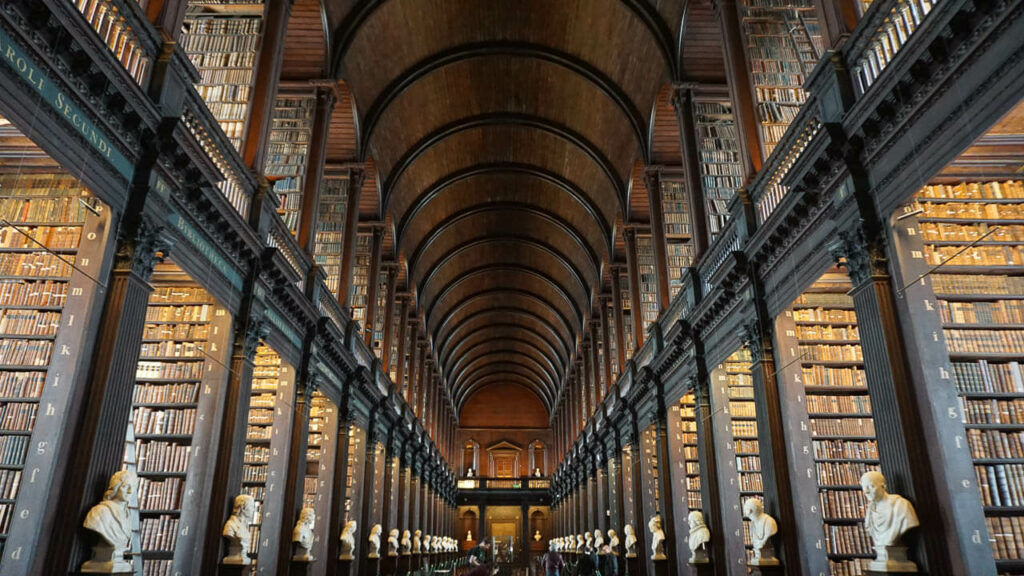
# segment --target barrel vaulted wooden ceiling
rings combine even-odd
[[[338,79],[340,100],[332,120],[328,155],[330,164],[367,163],[370,169],[361,202],[361,221],[387,222],[386,251],[403,264],[401,281],[415,297],[425,330],[457,409],[478,389],[494,383],[519,383],[535,391],[550,412],[576,358],[577,346],[595,313],[598,295],[608,285],[610,264],[621,262],[623,224],[647,221],[641,166],[681,164],[677,129],[668,89],[672,82],[725,83],[718,29],[709,0],[322,0],[296,0],[290,20],[283,71],[284,80]]]

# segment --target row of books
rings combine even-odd
[[[809,292],[801,295],[792,303],[795,308],[811,307],[832,308],[840,308],[832,310],[819,310],[818,314],[806,319],[810,321],[827,321],[856,322],[856,317],[852,310],[845,310],[841,308],[853,308],[853,298],[843,293],[831,292]],[[799,313],[795,311],[795,320],[800,321]]]
[[[39,341],[8,339],[0,339],[0,364],[16,366],[38,366],[43,367],[48,366],[53,344],[49,341]]]
[[[1024,300],[1004,300],[989,302],[948,302],[940,300],[937,306],[942,322],[962,324],[970,323],[993,324],[1019,324],[1024,323]]]
[[[872,549],[870,538],[861,523],[853,525],[826,525],[826,548],[829,554],[838,555],[870,554]]]
[[[192,434],[196,419],[196,412],[195,408],[179,409],[154,409],[146,407],[136,407],[133,411],[133,423],[136,434],[164,434],[185,435]]]
[[[862,492],[857,490],[828,490],[819,492],[819,499],[823,516],[829,519],[863,519],[866,503],[866,499]]]
[[[16,498],[20,486],[22,471],[20,470],[0,469],[0,499],[12,499]]]
[[[137,467],[140,472],[173,472],[178,473],[187,471],[191,454],[191,446],[182,444],[164,442],[148,441],[146,442],[139,442],[137,455],[138,461]]]
[[[19,222],[60,223],[66,227],[67,223],[80,222],[84,220],[88,210],[78,197],[55,196],[38,197],[0,197],[0,217],[16,224]]]
[[[1012,432],[997,430],[982,430],[974,428],[968,428],[966,432],[968,444],[974,457],[982,459],[992,459],[1009,458],[1020,459],[1024,458],[1024,431]]]
[[[197,302],[208,302],[211,298],[208,292],[202,288],[191,286],[175,286],[171,287],[159,286],[153,289],[149,296],[148,306],[152,307],[156,306],[167,305],[193,304]]]
[[[806,403],[807,411],[812,414],[858,414],[871,412],[870,398],[867,396],[842,396],[810,395],[806,397]]]
[[[136,369],[136,380],[154,380],[158,379],[195,380],[200,379],[202,375],[204,365],[200,362],[167,362],[143,360],[138,362]]]
[[[731,426],[732,428],[733,436],[738,437],[753,438],[757,438],[757,428],[755,422],[743,421],[734,421]]]
[[[955,246],[935,246],[925,245],[925,259],[927,263],[934,265],[943,264],[949,266],[1019,266],[1024,265],[1024,246],[1008,245],[987,246],[982,244],[970,247]]]
[[[819,365],[802,366],[802,379],[805,386],[838,387],[848,388],[853,387],[861,388],[866,387],[866,379],[864,371],[859,368],[838,368]]]
[[[45,381],[45,372],[23,371],[2,371],[0,374],[0,398],[21,398],[25,399],[38,398],[41,394]]]
[[[143,340],[154,340],[158,339],[167,340],[206,340],[209,336],[209,326],[205,324],[195,324],[191,323],[179,324],[155,324],[151,323],[146,325],[144,329],[143,336]]]
[[[869,464],[862,462],[816,462],[816,468],[819,485],[836,486],[855,486],[859,485],[860,479],[863,474],[871,470],[876,470],[878,466],[874,463]]]
[[[207,346],[206,342],[178,342],[170,340],[164,340],[157,342],[142,343],[140,353],[143,358],[150,357],[202,358],[205,355]]]
[[[992,517],[986,518],[990,541],[994,555],[997,560],[1018,560],[1024,557],[1024,517],[1015,516],[1013,517]]]
[[[874,423],[872,418],[831,418],[827,419],[812,419],[810,423],[810,431],[812,436],[850,436],[859,438],[866,437],[871,437],[875,435]]]
[[[946,339],[947,347],[950,352],[985,353],[1019,353],[1024,354],[1024,330],[974,330],[944,329],[943,333]]]
[[[743,492],[763,492],[763,482],[761,474],[758,472],[741,472],[739,478],[739,489]]]
[[[143,559],[143,574],[146,576],[172,576],[173,572],[173,561],[171,560]]]
[[[267,479],[268,470],[266,465],[254,463],[246,463],[243,469],[243,482],[265,482]]]
[[[737,469],[741,472],[760,472],[760,460],[759,456],[737,456],[736,461]]]
[[[147,307],[145,322],[207,322],[212,321],[215,305],[211,304],[200,304],[202,305],[168,306],[157,306]]]
[[[863,360],[863,355],[860,346],[851,344],[843,345],[835,345],[818,344],[814,345],[799,345],[798,350],[799,357],[805,362],[822,361],[849,361],[858,362]]]
[[[246,436],[247,440],[269,440],[271,437],[271,429],[264,425],[248,425]]]
[[[1001,424],[1018,425],[1024,422],[1024,398],[1016,398],[1011,400],[993,399],[961,399],[963,409],[967,424]]]
[[[162,515],[155,518],[143,518],[141,521],[141,539],[143,550],[168,551],[173,551],[175,548],[177,537],[178,518],[167,515]]]
[[[0,404],[0,430],[32,431],[35,423],[38,407],[38,403],[34,402],[29,403],[23,402],[5,402]]]
[[[199,71],[208,68],[253,68],[255,61],[255,52],[218,52],[212,51],[204,53],[195,53],[190,55],[190,60]]]
[[[756,415],[754,402],[729,402],[729,408],[730,412],[734,418],[740,417],[745,418],[754,418]]]
[[[268,446],[260,445],[246,445],[244,452],[244,460],[247,462],[265,463],[269,460],[270,454],[270,450]]]
[[[990,363],[984,360],[973,362],[955,362],[951,364],[958,391],[962,393],[1024,393],[1024,375],[1020,363],[1013,361],[1006,363]]]
[[[976,465],[975,469],[984,506],[1004,506],[1024,507],[1024,464],[996,464],[994,465]]]
[[[920,201],[919,205],[923,211],[920,218],[925,219],[989,220],[1017,220],[1024,219],[1024,206],[1017,203],[988,203]]]
[[[82,226],[17,226],[17,230],[11,226],[0,228],[0,248],[9,249],[40,249],[44,247],[53,250],[76,249],[79,244]]]
[[[27,453],[30,438],[26,435],[4,435],[0,437],[0,465],[15,466],[19,466],[24,464],[24,460]]]
[[[801,339],[806,340],[859,340],[859,332],[856,325],[843,325],[835,326],[827,324],[820,325],[798,325],[796,328],[796,336]]]
[[[180,508],[184,482],[183,478],[167,478],[160,480],[156,480],[150,477],[144,477],[139,479],[139,490],[138,501],[142,510],[176,510]]]
[[[1014,242],[1024,242],[1024,225],[1018,224],[995,224],[985,223],[975,224],[945,223],[941,221],[934,222],[920,222],[919,227],[922,238],[927,242],[951,242],[966,243],[978,241],[982,244],[989,243]]]
[[[62,307],[66,301],[67,293],[67,282],[50,280],[39,281],[22,280],[8,280],[0,281],[0,306],[27,306],[50,307]]]
[[[863,563],[858,560],[835,560],[829,559],[829,574],[832,576],[864,576],[865,570]]]
[[[23,196],[78,196],[83,190],[81,182],[65,173],[57,172],[44,173],[22,172],[0,174],[0,196],[6,197]]]
[[[75,259],[74,255],[64,255],[60,256],[43,251],[23,253],[12,254],[7,252],[0,261],[0,276],[21,276],[31,278],[67,278],[71,275]]]
[[[133,392],[133,403],[140,404],[172,403],[187,404],[192,404],[198,401],[199,384],[169,384],[163,385],[137,384]]]
[[[1017,180],[1008,180],[1006,181],[967,182],[955,184],[935,184],[922,187],[917,194],[919,198],[958,199],[1024,199],[1024,182]]]
[[[813,440],[812,444],[816,459],[869,459],[873,460],[879,458],[877,441],[873,439],[859,440],[830,439],[826,440]]]
[[[1016,276],[986,275],[941,274],[931,275],[931,281],[933,289],[937,294],[965,296],[974,295],[1007,295],[1018,296],[1024,293],[1024,277]]]
[[[0,310],[0,334],[13,335],[51,336],[55,335],[60,325],[61,314],[56,312],[33,310]]]

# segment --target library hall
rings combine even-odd
[[[0,0],[0,576],[1024,576],[1024,0]]]

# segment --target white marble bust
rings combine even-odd
[[[355,534],[357,523],[355,520],[349,520],[343,528],[340,538],[340,547],[339,560],[353,560],[353,553],[355,545]]]
[[[371,529],[368,539],[369,545],[368,558],[373,559],[380,558],[379,552],[381,543],[382,527],[380,524],[375,524]]]
[[[744,502],[743,509],[744,517],[750,521],[749,532],[753,549],[753,557],[748,564],[756,566],[771,566],[778,565],[779,561],[775,556],[774,548],[771,542],[772,537],[778,532],[778,526],[774,518],[764,512],[762,500],[756,498],[749,498]]]
[[[400,549],[401,555],[410,555],[412,546],[411,534],[410,530],[403,530],[400,545]]]
[[[88,511],[83,526],[99,536],[97,543],[92,548],[92,558],[84,563],[81,568],[82,573],[111,573],[132,572],[132,565],[123,558],[131,543],[131,529],[128,513],[128,499],[135,492],[136,476],[130,471],[118,471],[110,479],[102,500]]]
[[[698,564],[709,562],[706,551],[706,545],[710,538],[710,532],[705,523],[701,511],[691,511],[688,516],[689,533],[688,542],[691,553],[689,561],[692,564]]]
[[[584,532],[584,551],[590,554],[593,549],[593,534],[589,532]]]
[[[472,530],[467,530],[466,539],[467,542],[472,542]]]
[[[418,529],[415,530],[413,535],[412,552],[414,554],[420,554],[422,547],[422,531]]]
[[[250,565],[252,560],[248,557],[251,541],[251,537],[249,528],[255,516],[256,508],[256,502],[252,497],[246,494],[240,494],[234,499],[233,512],[225,524],[222,534],[227,541],[227,554],[222,563],[229,565]]]
[[[535,533],[533,537],[534,541],[538,542],[542,540],[543,538],[539,529],[534,531],[536,532]]]
[[[576,534],[576,553],[582,553],[586,550],[584,548],[585,544],[585,540],[582,534]]]
[[[625,538],[626,558],[637,558],[637,553],[636,549],[637,539],[633,527],[627,523],[624,528]]]
[[[424,536],[422,546],[423,544],[423,554],[431,554],[431,544],[432,536],[428,534]]]
[[[614,555],[619,555],[618,547],[620,542],[616,532],[614,529],[609,529],[607,535],[608,533],[608,544],[611,550]]]
[[[387,555],[390,557],[398,556],[400,541],[399,543],[400,533],[398,529],[393,529],[389,532],[387,542],[388,546],[387,551]]]
[[[884,476],[878,471],[869,471],[862,475],[860,483],[867,500],[864,523],[865,529],[872,540],[876,558],[869,563],[869,570],[884,572],[917,572],[916,564],[907,558],[907,548],[902,543],[902,536],[911,529],[919,526],[919,521],[913,506],[907,499],[895,494],[889,494],[886,489]]]
[[[300,512],[299,518],[293,530],[292,539],[294,550],[292,560],[299,562],[312,562],[314,559],[310,553],[314,540],[315,512],[312,508],[303,508]]]
[[[666,560],[664,549],[664,541],[666,536],[663,529],[660,515],[654,515],[649,521],[648,527],[652,535],[651,550],[652,552],[651,559],[657,561]]]

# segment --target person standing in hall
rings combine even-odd
[[[593,554],[585,553],[580,555],[577,564],[577,576],[595,576],[597,569]]]
[[[598,570],[601,574],[601,576],[617,576],[618,572],[618,557],[612,553],[611,546],[608,544],[604,544],[601,548],[598,563]]]
[[[544,572],[545,576],[560,576],[560,572],[564,567],[564,561],[556,549],[554,543],[550,543],[549,546],[549,551],[544,554],[541,560],[541,566]]]

